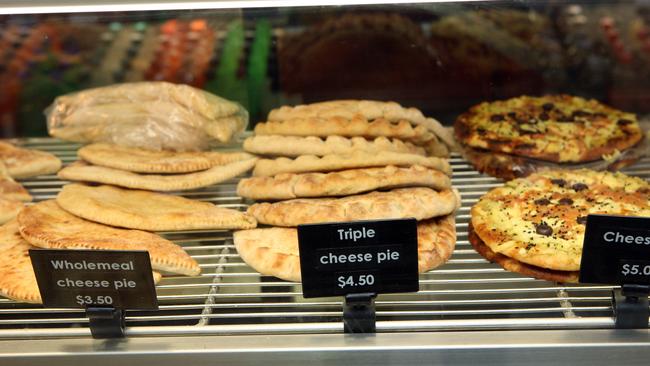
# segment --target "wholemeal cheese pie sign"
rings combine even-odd
[[[580,282],[589,283],[618,284],[650,284],[650,217],[639,217],[600,215],[588,215],[580,271]]]
[[[355,293],[382,293],[415,292],[419,290],[418,269],[417,223],[415,219],[361,221],[303,225],[298,226],[298,232],[301,272],[304,298],[345,295]]]
[[[93,307],[112,307],[124,309],[157,310],[158,306],[149,255],[147,251],[110,251],[88,250],[31,250],[29,252],[44,305],[50,307],[78,308]]]

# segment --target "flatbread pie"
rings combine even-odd
[[[3,224],[12,219],[15,218],[18,213],[24,207],[24,203],[21,201],[0,197],[0,224]]]
[[[439,171],[417,165],[404,168],[390,165],[385,167],[352,169],[325,173],[304,173],[300,174],[288,173],[279,174],[271,177],[259,177],[243,178],[237,185],[237,195],[256,200],[282,200],[298,198],[338,196],[343,196],[361,193],[381,189],[390,189],[404,187],[428,187],[438,190],[450,189],[451,181],[447,175]]]
[[[248,212],[261,224],[276,226],[293,227],[303,224],[330,222],[383,219],[413,218],[420,220],[451,214],[460,206],[460,198],[458,193],[452,189],[448,189],[438,192],[429,188],[418,187],[416,188],[402,188],[383,192],[379,191],[340,198],[328,198],[296,199],[271,203],[257,203],[250,206]]]
[[[550,95],[541,97],[530,97],[526,96],[476,105],[467,112],[458,117],[454,126],[457,139],[468,146],[555,162],[586,162],[600,159],[604,156],[632,147],[642,139],[643,133],[634,114],[626,113],[604,105],[596,101],[567,95]]]
[[[0,197],[6,199],[25,201],[31,201],[32,197],[29,193],[21,184],[17,182],[10,176],[8,171],[6,167],[2,161],[0,161]]]
[[[10,176],[15,179],[22,179],[40,175],[44,175],[56,173],[61,167],[61,160],[49,153],[41,151],[21,148],[9,143],[0,141],[0,159],[5,165]]]
[[[282,121],[290,119],[303,118],[325,118],[340,117],[350,119],[361,116],[369,120],[378,119],[385,119],[393,122],[401,120],[406,120],[414,124],[423,124],[426,118],[417,108],[405,108],[395,102],[389,102],[366,100],[335,100],[304,105],[290,106],[283,106],[270,111],[268,117],[268,121]]]
[[[108,225],[126,228],[153,231],[165,231],[215,229],[249,229],[256,227],[256,221],[252,216],[235,210],[218,207],[213,204],[171,195],[138,190],[130,190],[106,185],[98,186],[89,186],[78,184],[68,184],[63,187],[56,198],[57,203],[65,210],[79,217],[92,221]]]
[[[512,260],[544,270],[571,272],[579,271],[587,214],[608,214],[630,216],[650,216],[650,184],[641,179],[627,176],[621,173],[599,172],[584,169],[575,171],[565,170],[554,170],[535,173],[525,178],[516,179],[490,191],[479,200],[471,210],[471,223],[475,237],[472,243],[476,248],[484,244],[492,252]],[[484,250],[478,250],[488,257],[493,255]],[[531,275],[541,278],[548,278],[531,272]]]
[[[300,282],[301,278],[297,228],[281,228],[275,227],[237,231],[234,234],[234,244],[243,261],[257,271],[264,275],[274,276],[287,281]],[[448,260],[455,246],[456,238],[454,214],[418,222],[417,230],[418,234],[418,265],[420,273],[426,272],[443,264]]]
[[[251,159],[252,155],[241,152],[224,153],[220,152],[188,152],[156,151],[104,143],[95,143],[83,147],[78,150],[78,157],[95,165],[141,173],[184,173],[205,170],[215,166]]]
[[[377,137],[371,140],[359,137],[326,136],[328,137],[306,136],[256,135],[246,139],[243,144],[244,150],[255,154],[294,157],[302,155],[312,155],[321,156],[333,154],[348,154],[358,151],[373,153],[384,151],[422,155],[426,155],[425,149],[408,142],[404,142],[397,139],[391,139],[384,137]]]
[[[16,220],[13,220],[0,227],[0,295],[20,302],[33,303],[37,304],[42,303],[41,297],[28,252],[31,249],[36,249],[21,237]]]
[[[42,302],[38,286],[29,255],[29,250],[39,249],[33,246],[23,239],[19,231],[17,220],[13,220],[0,227],[0,295],[19,302],[41,304]],[[154,283],[158,283],[162,276],[157,272],[153,272]]]
[[[256,135],[316,136],[325,137],[333,135],[348,137],[361,137],[372,138],[381,137],[394,138],[421,144],[437,137],[424,126],[414,126],[405,120],[393,122],[383,119],[368,120],[362,117],[355,116],[351,119],[339,117],[321,118],[298,118],[280,121],[270,121],[257,124],[254,131]]]
[[[446,159],[435,157],[426,157],[418,155],[388,152],[370,153],[358,151],[350,154],[344,154],[328,155],[321,157],[310,155],[306,155],[300,156],[294,159],[285,158],[267,159],[261,159],[257,162],[253,171],[253,176],[271,176],[283,173],[323,172],[359,168],[378,167],[390,165],[401,166],[406,166],[419,165],[438,170],[448,175],[451,175],[451,167]]]
[[[222,165],[218,165],[203,171],[191,173],[158,175],[154,174],[140,174],[112,168],[91,165],[82,161],[76,162],[59,171],[58,176],[64,180],[91,182],[114,185],[128,188],[157,191],[166,191],[189,190],[208,186],[219,183],[235,177],[248,171],[255,165],[257,158],[253,158]]]
[[[268,116],[268,121],[283,121],[293,119],[303,119],[316,118],[327,119],[335,117],[339,117],[351,120],[362,117],[368,120],[383,119],[393,122],[397,122],[403,120],[407,121],[414,125],[420,125],[424,126],[431,131],[449,147],[454,147],[454,140],[452,134],[434,119],[425,117],[420,110],[413,108],[409,108],[403,107],[395,102],[390,102],[366,100],[335,100],[304,105],[290,106],[283,106],[279,108],[271,110]]]
[[[117,250],[145,250],[149,252],[153,269],[162,271],[194,276],[200,274],[200,268],[197,262],[192,258],[179,246],[155,234],[143,231],[120,229],[99,224],[79,218],[62,209],[54,200],[47,200],[25,208],[18,215],[18,222],[21,235],[31,244],[42,248],[55,249],[94,249]]]

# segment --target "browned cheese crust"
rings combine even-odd
[[[555,162],[584,162],[597,160],[607,155],[629,148],[639,142],[644,137],[635,115],[617,110],[595,101],[566,95],[553,95],[541,97],[532,97],[524,96],[507,100],[478,104],[457,118],[454,126],[457,140],[468,146]]]
[[[552,270],[531,265],[519,261],[501,254],[496,253],[489,248],[480,238],[476,233],[470,222],[469,227],[469,241],[476,251],[490,262],[496,263],[508,271],[543,280],[566,283],[578,283],[579,271],[564,271]]]

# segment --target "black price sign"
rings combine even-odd
[[[601,215],[588,215],[580,271],[580,282],[591,283],[616,284],[650,284],[650,217],[632,217]]]
[[[76,308],[95,307],[112,307],[125,309],[156,310],[158,306],[149,255],[147,251],[107,251],[85,250],[30,250],[29,252],[44,305],[50,307]]]
[[[303,292],[304,298],[344,295],[354,293],[382,293],[415,292],[419,290],[418,274],[417,223],[415,219],[360,221],[354,222],[299,225],[298,232]]]

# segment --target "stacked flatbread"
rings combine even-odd
[[[26,202],[32,201],[32,197],[22,185],[13,179],[23,179],[41,175],[56,173],[61,167],[61,161],[53,155],[45,152],[21,148],[9,143],[0,141],[0,224],[3,224],[15,217]]]
[[[78,152],[81,160],[66,167],[59,172],[59,177],[66,180],[90,182],[114,185],[127,188],[155,191],[172,191],[196,189],[223,182],[246,172],[252,168],[257,160],[254,156],[242,152],[222,153],[209,151],[197,152],[154,151],[138,148],[134,148],[102,143],[97,143],[82,147]]]
[[[255,228],[256,222],[250,215],[234,210],[218,207],[210,203],[195,201],[182,197],[153,192],[192,189],[215,184],[234,177],[252,168],[257,159],[249,153],[189,152],[155,151],[99,143],[85,146],[78,151],[79,157],[84,159],[61,170],[58,175],[64,179],[106,184],[98,186],[75,184],[65,185],[57,197],[57,203],[66,211],[81,218],[101,224],[132,229],[155,231],[196,230],[209,229],[240,229]]]
[[[59,176],[65,179],[114,184],[93,186],[76,183],[65,185],[54,200],[40,202],[20,210],[16,219],[0,229],[0,239],[6,237],[7,245],[0,245],[0,295],[20,301],[37,303],[41,301],[27,252],[31,248],[118,250],[145,250],[149,252],[153,270],[191,276],[200,274],[200,265],[179,246],[151,231],[222,229],[248,229],[256,227],[255,219],[246,213],[218,207],[213,204],[157,192],[150,190],[176,190],[197,188],[217,183],[231,178],[252,168],[257,158],[246,153],[186,152],[153,151],[102,144],[92,144],[79,149],[79,157],[85,160],[77,162],[59,172]],[[20,198],[22,192],[0,186],[5,192]]]
[[[257,126],[257,134],[246,141],[244,146],[247,151],[274,156],[258,161],[253,172],[253,177],[241,180],[238,186],[238,194],[246,198],[262,201],[249,206],[248,212],[261,224],[270,227],[237,231],[234,235],[235,246],[244,261],[260,273],[291,281],[301,280],[298,249],[297,226],[302,224],[380,219],[414,218],[418,219],[419,271],[425,272],[445,263],[453,251],[456,237],[454,213],[461,203],[458,194],[451,186],[451,169],[446,158],[425,155],[429,146],[423,143],[433,141],[435,134],[427,127],[426,120],[418,110],[401,108],[394,103],[342,101],[295,107],[283,107],[270,113],[268,122]]]
[[[75,216],[62,209],[54,200],[48,200],[23,208],[18,214],[17,218],[0,227],[0,295],[17,301],[33,303],[41,303],[41,299],[29,256],[28,251],[32,249],[44,248],[48,249],[97,250],[145,250],[149,252],[153,270],[191,276],[200,274],[200,268],[197,262],[192,258],[179,246],[153,233],[137,230],[128,230],[96,223]],[[159,272],[154,272],[154,281],[159,281],[161,276]]]
[[[454,144],[453,134],[434,119],[425,117],[420,111],[414,108],[405,108],[394,102],[385,102],[362,100],[338,100],[291,107],[286,106],[273,110],[269,113],[267,122],[257,124],[255,131],[256,136],[248,138],[244,143],[245,150],[258,154],[295,157],[302,155],[311,155],[322,156],[332,154],[347,154],[358,151],[373,153],[386,151],[443,157],[448,156],[449,150]]]

